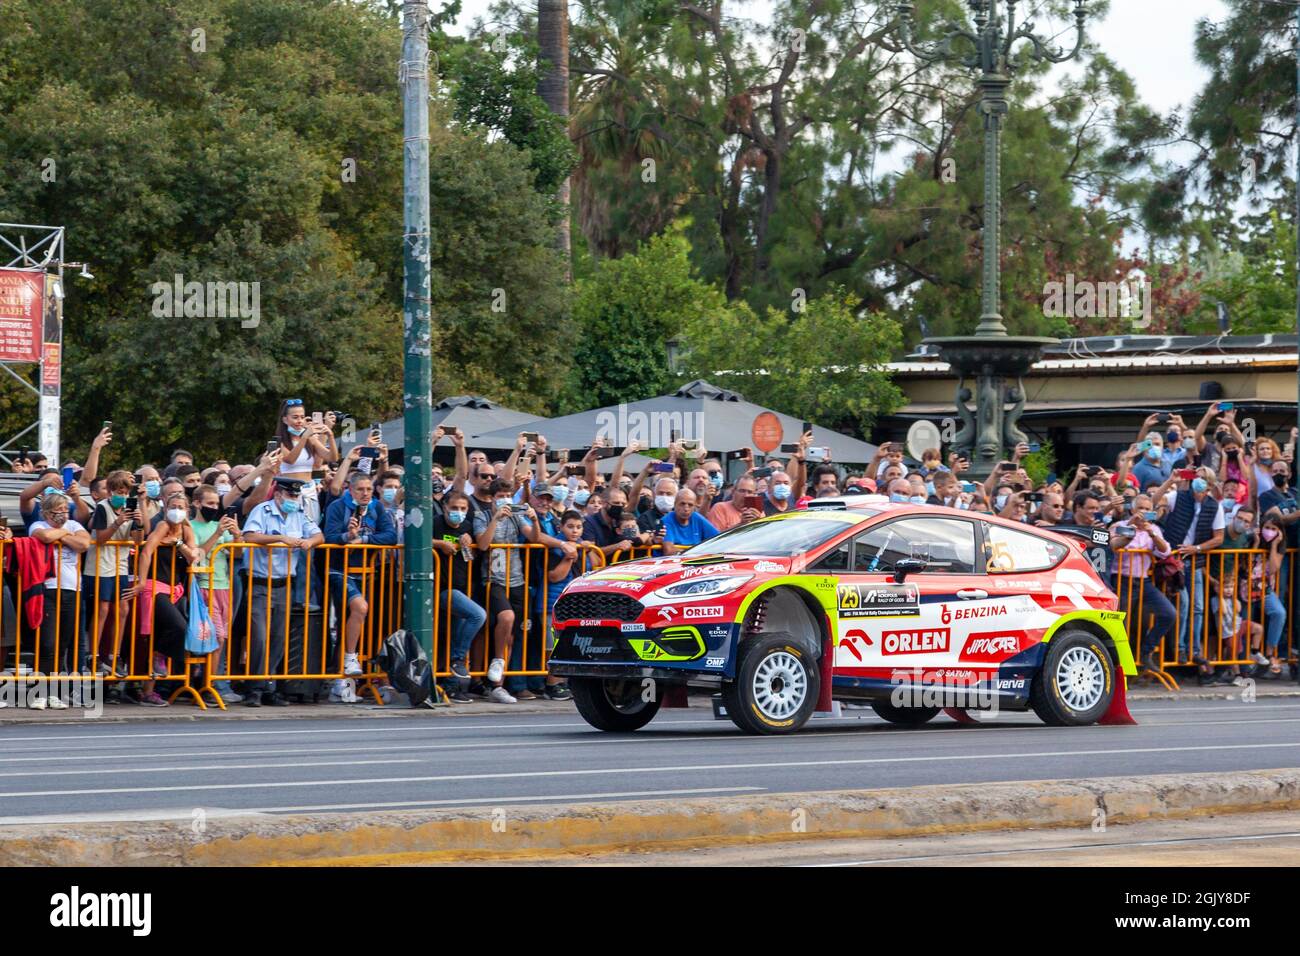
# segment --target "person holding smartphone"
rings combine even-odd
[[[99,659],[98,670],[101,675],[124,677],[129,673],[126,663],[118,659],[125,626],[130,618],[130,606],[124,599],[132,584],[130,541],[140,542],[143,532],[138,502],[131,501],[134,484],[133,476],[126,470],[115,470],[107,476],[108,498],[97,503],[89,524],[92,541],[84,563],[83,593],[85,597],[90,648],[98,647]]]
[[[324,462],[339,458],[332,433],[323,421],[308,421],[302,399],[291,398],[282,401],[277,418],[278,422],[275,437],[281,449],[279,477],[303,482],[301,498],[304,515],[317,524],[321,518],[318,498],[312,473],[323,467]]]
[[[721,532],[737,526],[748,523],[763,517],[762,499],[758,496],[755,479],[747,473],[736,480],[731,497],[712,506],[707,515],[709,521]]]

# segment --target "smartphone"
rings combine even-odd
[[[1041,443],[1033,442],[1028,444],[1028,448],[1030,453],[1038,453],[1041,449]]]
[[[527,512],[529,508],[528,504],[518,503],[520,504],[512,503],[510,507],[511,512],[517,514],[523,514]]]
[[[1170,419],[1170,413],[1166,412],[1162,412],[1157,415],[1156,420],[1157,424],[1167,424]]]
[[[318,426],[323,424],[323,413],[319,411],[312,412],[312,424]]]
[[[370,430],[370,435],[374,437],[376,441],[382,441],[382,428],[381,424],[376,422],[377,423],[372,423]]]
[[[681,438],[681,431],[678,429],[672,429],[670,435],[670,442],[673,443],[679,442]]]
[[[798,452],[800,446],[796,443],[781,443],[779,451],[783,455],[788,454],[794,454]]]
[[[672,474],[675,470],[675,466],[669,462],[662,462],[653,467],[653,472],[660,474]]]
[[[6,516],[0,514],[0,528],[8,528],[9,526],[8,520]]]
[[[137,496],[133,494],[126,499],[125,508],[126,511],[134,511],[138,509],[138,500]]]
[[[763,509],[763,501],[761,496],[744,496],[742,499],[742,508],[756,510],[761,512]]]
[[[1040,492],[1024,492],[1022,498],[1025,502],[1038,503],[1042,503],[1044,495]]]
[[[805,455],[806,460],[810,462],[824,462],[827,458],[829,454],[829,447],[821,446],[823,447],[809,447]]]
[[[751,475],[755,478],[770,478],[774,471],[772,467],[755,468]]]
[[[801,421],[801,436],[810,432],[813,430],[813,424],[808,421]]]
[[[266,453],[269,454],[278,450],[280,446],[278,439],[271,439],[266,444]]]
[[[71,466],[62,468],[63,491],[69,491],[75,479],[75,471]]]
[[[1181,480],[1192,480],[1197,476],[1197,472],[1193,469],[1179,469],[1176,473]]]
[[[997,467],[997,471],[1015,471],[1019,467],[1013,462],[1004,460],[999,463]]]
[[[973,493],[977,490],[978,486],[976,483],[970,482],[962,482],[961,486],[963,493]]]
[[[104,420],[102,423],[101,430],[111,430],[113,425],[112,420]]]
[[[697,439],[682,439],[681,443],[683,450],[687,450],[691,451],[696,450],[700,447],[700,441]]]
[[[580,477],[584,475],[586,470],[584,465],[579,464],[566,464],[563,473],[566,477]]]
[[[380,458],[380,449],[368,446],[361,446],[359,453],[360,460],[371,460]]]
[[[239,520],[241,509],[241,505],[237,504],[234,504],[225,509],[224,515]]]
[[[1103,469],[1099,466],[1085,466],[1084,475],[1089,478],[1093,477],[1101,473]]]
[[[1219,412],[1229,411],[1234,409],[1234,402],[1219,402],[1216,407]]]
[[[598,460],[616,457],[620,454],[620,449],[610,446],[604,446],[595,449],[595,458]]]
[[[326,478],[327,472],[325,469],[314,469],[311,474],[314,480],[322,480]]]

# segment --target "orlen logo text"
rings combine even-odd
[[[893,655],[948,652],[950,643],[950,628],[919,630],[897,630],[885,631],[882,636],[882,654]]]
[[[1021,649],[1021,641],[1019,635],[999,635],[995,636],[971,636],[960,654],[961,660],[992,661],[1000,661],[1009,656],[1019,653]]]
[[[723,606],[688,606],[683,609],[683,619],[700,619],[717,618],[723,615]]]

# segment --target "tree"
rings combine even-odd
[[[676,380],[667,363],[666,342],[689,326],[716,320],[728,310],[721,291],[695,277],[690,263],[689,244],[679,233],[671,233],[650,239],[637,252],[597,263],[592,277],[577,281],[573,312],[576,335],[573,378],[567,404],[575,410],[653,397],[666,391]]]
[[[548,108],[567,125],[569,113],[569,49],[567,0],[538,0],[538,43],[541,61],[541,74],[538,91]],[[556,199],[562,210],[557,228],[557,244],[567,265],[570,258],[570,230],[569,213],[570,185],[567,175],[557,191]]]
[[[690,375],[739,392],[752,401],[807,420],[816,420],[839,430],[866,433],[878,416],[891,414],[906,401],[883,367],[903,345],[899,325],[881,313],[855,314],[855,297],[839,287],[807,302],[804,310],[792,314],[772,307],[758,315],[741,303],[726,311],[695,319],[685,330]]]

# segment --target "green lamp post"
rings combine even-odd
[[[1017,23],[1018,0],[968,0],[974,30],[950,21],[939,41],[921,44],[914,36],[914,3],[897,2],[898,33],[903,46],[923,65],[949,61],[977,70],[981,93],[980,112],[984,120],[984,199],[982,233],[982,306],[980,320],[973,336],[926,338],[926,344],[934,344],[958,376],[955,404],[962,423],[951,446],[969,458],[973,475],[986,477],[1004,456],[1004,449],[1026,439],[1016,424],[1026,402],[1022,378],[1046,346],[1059,341],[1053,338],[1008,336],[1000,310],[1000,251],[1001,214],[1000,159],[1002,126],[1009,107],[1005,92],[1019,64],[1012,54],[1018,46],[1034,61],[1065,62],[1075,57],[1083,46],[1086,0],[1074,0],[1075,44],[1068,52],[1037,35],[1032,21]],[[966,385],[969,378],[975,382],[974,392]],[[1014,378],[1016,385],[1007,389],[1007,380]],[[967,404],[974,397],[974,409]]]

